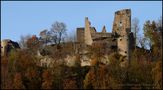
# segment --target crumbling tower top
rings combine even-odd
[[[115,14],[113,25],[113,33],[116,33],[120,35],[121,36],[127,35],[131,30],[131,10],[129,9],[122,9],[124,10],[116,11]]]

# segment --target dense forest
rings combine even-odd
[[[22,49],[11,51],[7,56],[1,56],[1,88],[4,89],[162,89],[162,33],[163,35],[162,26],[162,17],[155,21],[147,20],[144,24],[142,30],[140,30],[139,20],[135,17],[132,21],[132,29],[135,34],[136,40],[136,45],[134,50],[131,55],[130,59],[130,63],[125,67],[121,67],[120,64],[124,57],[117,53],[108,53],[108,58],[111,63],[106,65],[99,62],[103,57],[103,53],[105,53],[105,47],[101,45],[92,45],[90,52],[92,53],[91,60],[91,66],[86,66],[84,67],[80,66],[80,59],[79,55],[74,53],[75,51],[73,44],[75,44],[75,36],[67,36],[66,33],[67,29],[65,24],[61,22],[56,22],[52,25],[51,30],[44,30],[40,32],[39,36],[33,35],[21,36],[21,40],[18,42]],[[36,56],[39,49],[42,55],[51,57],[54,61],[53,66],[50,67],[37,65],[40,59]],[[66,66],[61,60],[68,54],[76,57],[75,65],[71,67]]]

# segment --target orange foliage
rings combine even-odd
[[[39,39],[38,41],[38,37],[35,36],[37,35],[33,35],[32,37],[28,39],[26,43],[27,43],[27,47],[31,49],[38,48],[40,44]]]
[[[20,73],[16,73],[14,77],[14,81],[13,85],[14,83],[14,88],[17,89],[24,89],[24,86],[22,82],[22,78]]]
[[[76,80],[72,79],[65,79],[63,83],[64,84],[63,88],[66,89],[77,89],[77,85],[75,84],[77,84]]]
[[[52,76],[50,72],[46,70],[46,71],[43,72],[42,76],[43,78],[42,89],[52,89],[52,83],[53,81]]]

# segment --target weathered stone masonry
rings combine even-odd
[[[90,22],[86,16],[85,21],[85,27],[77,28],[77,41],[81,43],[83,43],[87,45],[92,45],[94,43],[99,43],[103,42],[107,43],[110,47],[115,46],[117,47],[117,53],[118,51],[121,55],[128,56],[129,56],[129,52],[134,48],[135,43],[134,39],[133,34],[131,31],[131,10],[129,9],[122,9],[124,10],[117,11],[116,10],[115,15],[113,23],[113,27],[112,32],[108,33],[106,30],[105,25],[103,28],[101,32],[97,32],[95,28],[90,26]]]

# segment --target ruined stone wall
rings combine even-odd
[[[77,42],[84,43],[84,28],[77,28]]]
[[[1,41],[1,56],[7,55],[12,49],[16,49],[20,48],[18,43],[13,41],[9,39],[5,39]]]
[[[78,28],[77,31],[77,38],[78,42],[83,42],[88,45],[92,45],[92,43],[106,43],[107,41],[109,47],[110,46],[117,46],[117,51],[121,54],[125,56],[129,55],[129,50],[133,49],[135,44],[134,38],[131,32],[131,10],[129,9],[124,9],[122,10],[116,11],[115,14],[113,25],[112,33],[107,33],[106,30],[105,26],[103,27],[101,32],[96,32],[96,30],[95,28],[90,26],[90,22],[89,22],[88,18],[85,18],[85,28]]]
[[[92,33],[91,35],[93,40],[94,39],[102,37],[109,37],[107,38],[111,37],[111,33],[107,33],[95,32],[97,33]]]
[[[101,40],[97,40],[93,41],[93,44],[102,44],[100,45],[105,44],[107,45],[107,48],[104,49],[116,49],[117,51],[117,40],[113,41],[113,38],[108,38]]]
[[[136,41],[135,40],[134,35],[131,31],[131,33],[129,33],[129,49],[132,50],[135,48]]]
[[[118,52],[122,55],[126,56],[127,55],[128,47],[127,42],[127,38],[125,37],[121,37],[117,39],[118,47]]]
[[[1,56],[4,56],[7,52],[6,48],[7,49],[8,42],[11,40],[7,39],[6,40],[2,40],[1,43]]]
[[[76,31],[78,32],[76,32],[77,36],[77,42],[84,43],[84,34],[85,28],[83,27],[79,28],[78,27]],[[96,31],[95,27],[90,27],[91,35],[91,37],[93,33],[94,35],[96,32]]]
[[[96,33],[96,31],[95,27],[90,27],[91,33]]]
[[[88,19],[88,17],[86,17],[85,20],[85,25],[84,38],[84,43],[88,45],[92,45],[93,41],[91,35],[90,22]]]
[[[132,49],[134,49],[135,43],[134,39],[133,34],[131,31],[131,10],[129,9],[122,9],[124,10],[120,10],[116,12],[115,11],[115,15],[113,25],[112,33],[107,33],[106,30],[105,26],[103,27],[101,32],[96,32],[96,30],[95,28],[90,26],[90,22],[89,22],[88,18],[85,18],[85,28],[77,28],[77,39],[79,43],[77,46],[78,47],[77,52],[80,54],[81,58],[81,66],[90,66],[90,62],[91,60],[88,54],[89,54],[89,51],[87,51],[87,48],[89,48],[92,46],[100,46],[101,47],[100,51],[104,52],[106,54],[110,54],[114,52],[118,52],[120,54],[124,56],[127,56],[126,60],[130,60],[129,57],[130,57],[130,53],[132,53]],[[126,62],[122,63],[121,62],[121,66],[125,66],[123,65],[126,64]],[[92,45],[90,46],[88,45]]]

